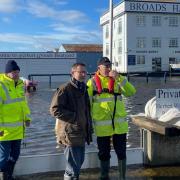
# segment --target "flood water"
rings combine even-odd
[[[48,83],[39,83],[37,91],[32,93],[28,95],[28,99],[31,110],[32,116],[32,122],[30,127],[26,131],[26,137],[24,141],[23,140],[24,145],[21,151],[21,155],[28,155],[54,153],[60,152],[63,150],[60,148],[56,148],[56,141],[55,137],[54,132],[55,119],[51,116],[49,112],[49,108],[52,96],[56,89],[62,82],[57,83],[53,83],[50,89]],[[125,99],[126,107],[128,115],[136,114],[144,112],[144,107],[147,101],[155,95],[155,89],[162,88],[180,88],[180,77],[175,77],[167,78],[167,82],[165,83],[164,79],[159,77],[153,77],[149,78],[148,84],[145,77],[130,77],[130,82],[136,87],[137,91],[136,95],[132,97]],[[140,130],[136,126],[131,123],[131,118],[130,120],[129,115],[127,118],[129,122],[129,129],[127,147],[130,148],[140,147]],[[95,150],[96,146],[95,136],[94,141],[90,146],[87,146],[87,151]]]

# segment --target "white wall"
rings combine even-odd
[[[21,70],[20,72],[22,77],[28,78],[28,75],[31,74],[69,74],[70,72],[71,66],[76,62],[76,58],[63,58],[57,59],[59,58],[54,59],[48,58],[40,59],[36,58],[30,59],[24,59],[16,58],[18,59],[14,59],[17,63],[19,66]],[[6,63],[10,59],[0,58],[0,71],[1,73],[4,72]],[[50,79],[47,77],[35,77],[32,79],[36,80],[41,81],[47,81]],[[60,79],[60,77],[56,76],[58,77],[52,77],[52,81],[59,81]],[[69,78],[68,76],[67,78]]]
[[[179,29],[180,25],[180,15],[178,15],[179,21],[179,27],[169,27],[168,23],[170,15],[171,16],[175,16],[177,15],[161,14],[150,13],[152,14],[144,13],[146,17],[146,26],[144,27],[137,27],[136,24],[136,15],[139,15],[139,13],[129,13],[128,16],[127,32],[128,36],[127,43],[129,54],[138,55],[145,55],[146,60],[146,64],[144,65],[129,66],[128,69],[133,71],[135,67],[137,71],[151,71],[152,69],[152,58],[159,57],[161,57],[162,65],[162,71],[168,71],[169,69],[169,57],[176,57],[176,58],[180,57],[180,54],[175,53],[175,51],[179,49],[177,48],[169,48],[169,39],[175,37],[180,37],[180,33]],[[153,27],[152,24],[152,16],[153,16],[156,15],[161,16],[162,23],[160,27]],[[137,39],[137,37],[145,37],[146,39],[146,48],[142,48],[142,49],[136,47]],[[161,40],[161,48],[153,48],[152,45],[152,38],[155,37],[159,37]],[[148,51],[145,53],[136,53],[139,51]],[[153,51],[158,51],[158,53],[149,53]],[[180,40],[179,38],[179,42],[180,44]]]

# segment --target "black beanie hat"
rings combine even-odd
[[[20,71],[20,69],[16,62],[13,60],[9,60],[6,65],[5,69],[5,73],[9,73],[13,71],[18,70]]]

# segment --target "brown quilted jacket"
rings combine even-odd
[[[63,85],[58,88],[54,95],[51,103],[50,110],[51,115],[57,119],[59,120],[56,123],[56,134],[58,143],[70,146],[84,146],[85,142],[85,140],[88,144],[91,142],[92,138],[92,126],[90,112],[90,104],[88,95],[87,91],[83,92],[80,91],[75,84],[71,81]]]

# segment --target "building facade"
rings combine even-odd
[[[69,74],[71,69],[72,64],[76,63],[77,61],[77,57],[75,53],[71,53],[41,52],[0,52],[0,73],[3,73],[5,70],[5,66],[8,60],[12,59],[16,61],[19,64],[21,76],[25,77],[23,78],[28,78],[28,75],[33,74],[46,75],[48,76],[37,76],[33,77],[33,79],[39,81],[48,82],[49,80],[49,74]],[[70,78],[67,75],[65,76],[53,76],[52,78],[52,82],[63,82]]]
[[[82,62],[86,65],[88,73],[94,73],[97,69],[97,61],[102,57],[103,53],[103,48],[102,44],[62,44],[59,49],[59,50],[57,51],[62,52],[76,53],[77,58],[77,62]]]
[[[113,68],[120,72],[124,73],[133,72],[151,72],[168,71],[170,66],[168,65],[180,62],[180,3],[174,0],[170,1],[163,0],[141,1],[137,1],[127,0],[121,2],[113,7],[113,26],[112,30],[113,34],[112,39],[112,56]],[[110,49],[110,13],[108,10],[100,19],[100,23],[103,29],[103,55],[109,57]]]

